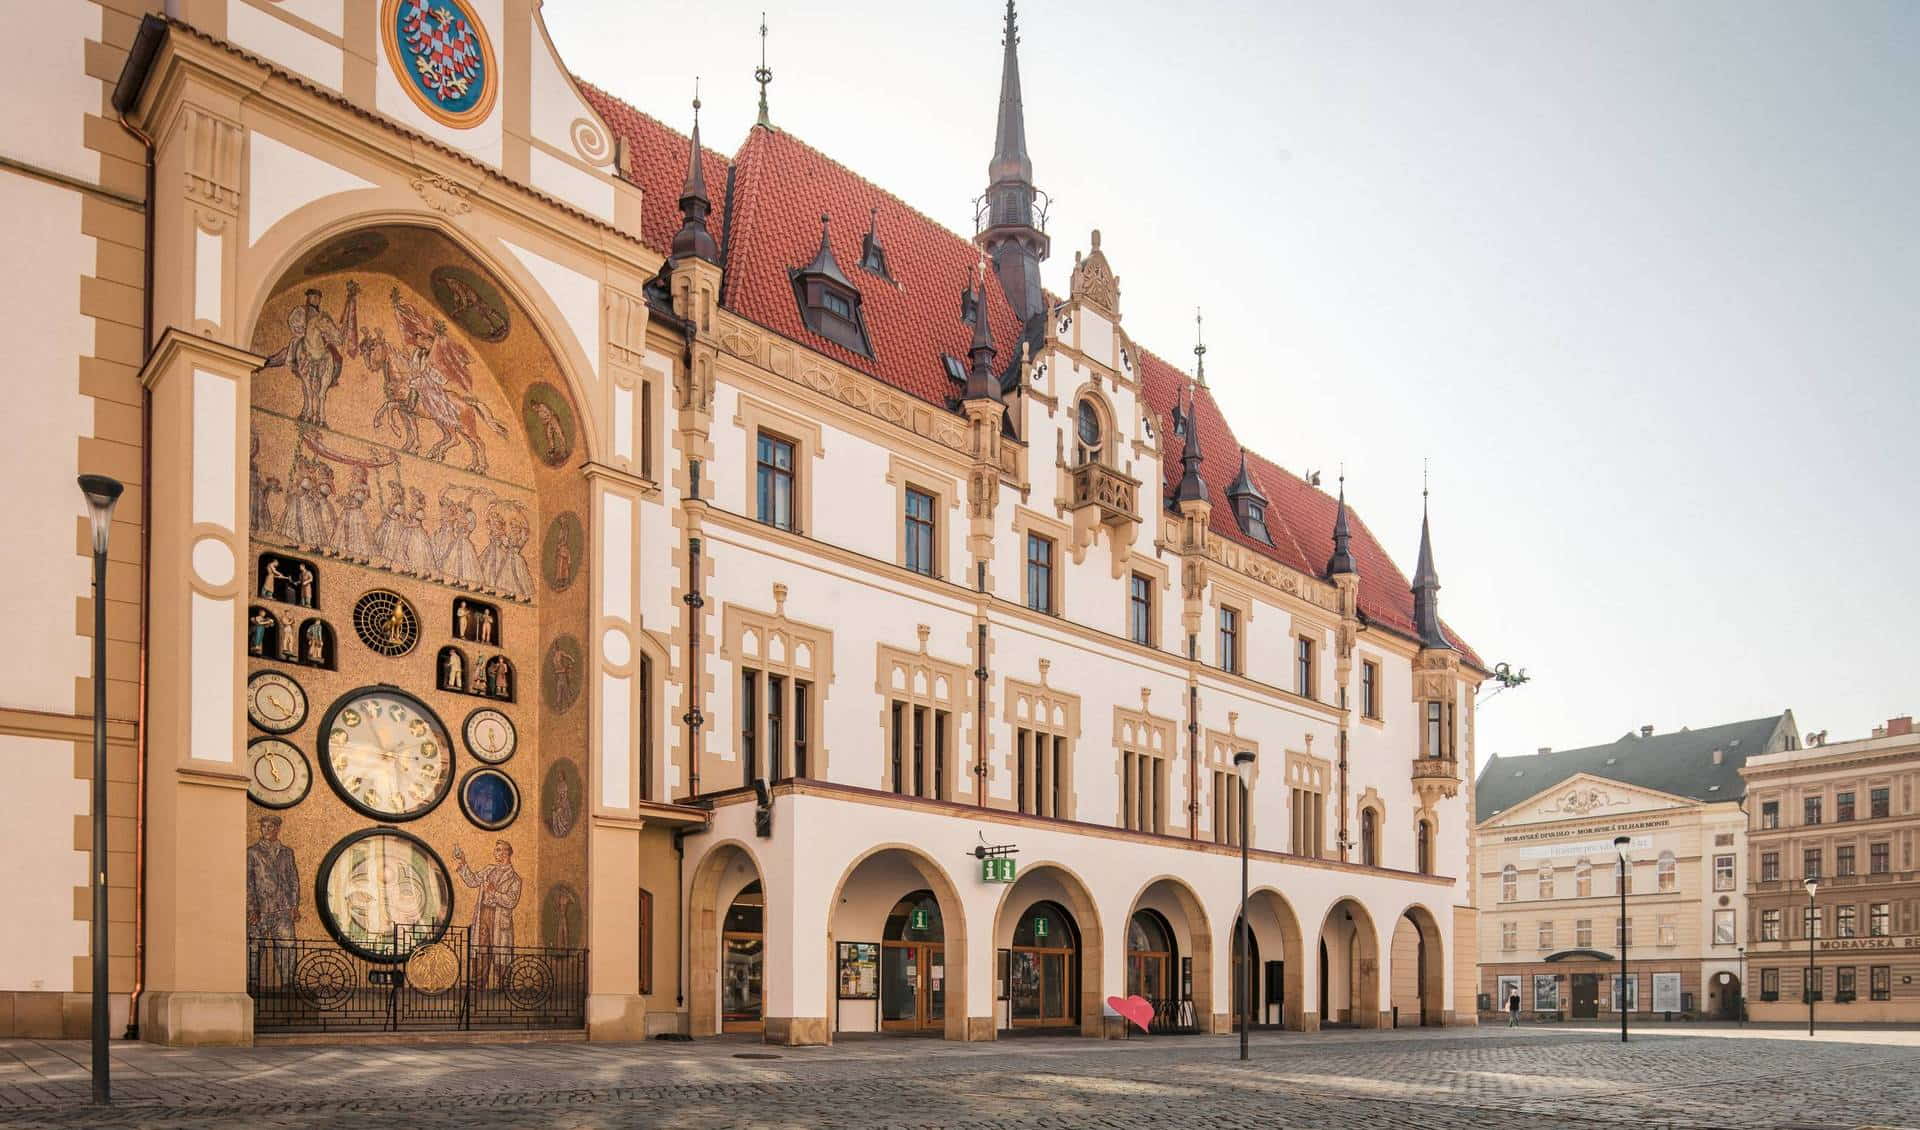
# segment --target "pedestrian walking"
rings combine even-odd
[[[1509,1014],[1508,1028],[1517,1027],[1521,1006],[1521,1000],[1519,992],[1516,988],[1510,995],[1506,1004],[1506,1008]]]

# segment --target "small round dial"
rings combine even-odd
[[[248,744],[249,775],[248,792],[251,799],[262,807],[280,809],[291,807],[305,798],[311,785],[311,769],[306,757],[297,747],[281,738],[258,738]]]
[[[304,691],[294,679],[284,673],[269,670],[256,673],[249,680],[247,701],[249,720],[258,728],[268,733],[283,734],[292,732],[305,722],[308,711],[308,702]]]
[[[322,764],[329,781],[347,803],[363,813],[379,819],[410,820],[430,811],[443,799],[451,786],[452,760],[447,734],[438,716],[420,700],[392,688],[376,687],[355,691],[342,698],[329,711],[320,729],[323,745]]]
[[[501,711],[491,708],[479,708],[468,715],[463,728],[465,744],[475,758],[488,764],[500,764],[512,757],[517,747],[517,732],[511,720]]]

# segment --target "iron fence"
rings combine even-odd
[[[254,1002],[256,1032],[461,1031],[488,1029],[567,1029],[584,1027],[586,950],[542,947],[501,947],[475,944],[469,927],[449,927],[439,936],[406,934],[398,928],[387,960],[373,960],[329,940],[253,937],[248,940],[248,991]]]
[[[1195,1034],[1202,1032],[1192,998],[1184,998],[1150,1000],[1154,1011],[1149,1027],[1149,1032],[1156,1035]]]

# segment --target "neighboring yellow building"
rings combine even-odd
[[[1920,1013],[1920,873],[1915,870],[1915,841],[1920,822],[1913,795],[1920,775],[1920,741],[1909,715],[1892,719],[1865,739],[1827,745],[1823,731],[1807,747],[1751,759],[1741,771],[1749,792],[1748,816],[1750,964],[1753,968],[1752,1018],[1797,1021],[1807,1017],[1804,989],[1811,932],[1817,1016],[1831,1022],[1916,1022]],[[1804,884],[1816,880],[1811,899]]]
[[[1620,874],[1615,838],[1630,837],[1626,880],[1627,1006],[1631,1013],[1737,1018],[1742,973],[1741,844],[1745,830],[1740,769],[1750,757],[1798,746],[1797,730],[1790,710],[1773,717],[1658,735],[1649,726],[1600,747],[1489,759],[1476,787],[1475,858],[1478,866],[1482,1008],[1503,1009],[1514,990],[1520,993],[1523,1015],[1587,1019],[1618,1014]]]

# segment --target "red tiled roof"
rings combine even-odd
[[[943,372],[941,353],[965,361],[972,330],[960,320],[960,295],[981,260],[976,245],[784,131],[754,127],[732,162],[703,147],[703,170],[714,207],[710,227],[726,254],[725,308],[931,403],[944,406],[958,390]],[[1322,577],[1330,553],[1337,500],[1250,451],[1249,471],[1269,501],[1268,524],[1274,545],[1242,534],[1223,492],[1239,467],[1240,443],[1207,389],[1195,385],[1195,405],[1215,533],[1309,576]],[[680,224],[677,200],[685,172],[688,137],[583,81],[581,87],[615,133],[629,141],[632,178],[642,187],[644,241],[664,254]],[[787,271],[808,264],[817,249],[822,213],[831,216],[830,240],[835,259],[860,292],[874,358],[863,357],[807,330],[795,301]],[[1360,572],[1359,607],[1372,622],[1417,639],[1409,582],[1350,505],[1351,549]],[[1179,481],[1181,444],[1174,436],[1170,414],[1192,378],[1156,355],[1141,350],[1142,387],[1162,439],[1165,498]],[[998,285],[985,287],[1001,370],[1018,344],[1020,324]],[[858,267],[869,215],[877,207],[880,238],[892,282]],[[1450,629],[1446,631],[1465,659],[1484,668],[1478,656]],[[728,169],[733,175],[730,201],[726,199]]]

